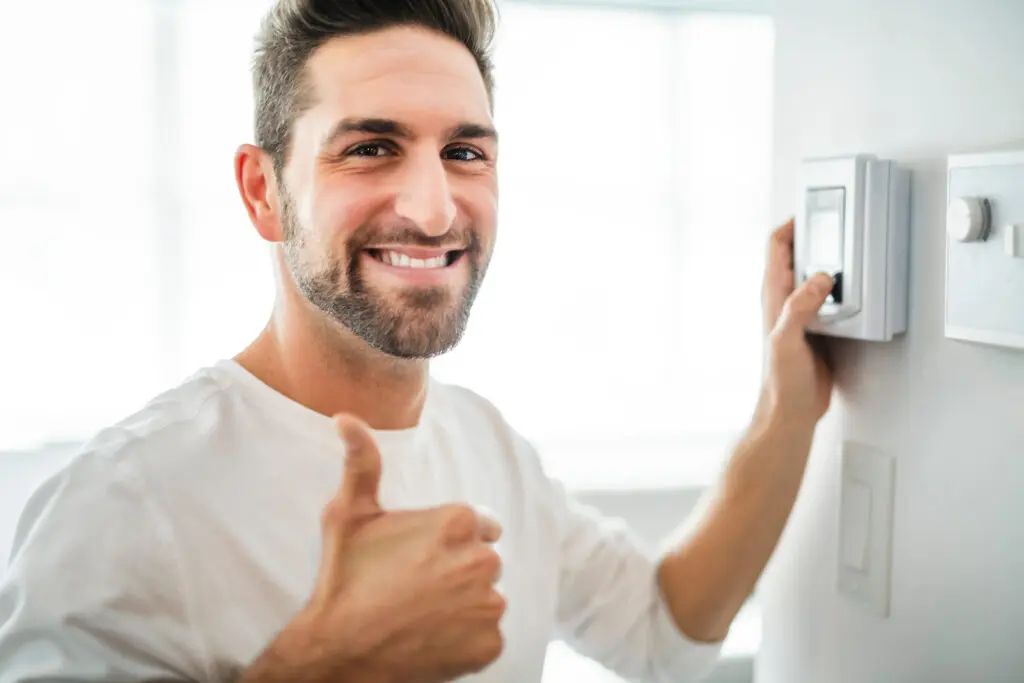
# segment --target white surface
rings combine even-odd
[[[980,238],[964,241],[948,240],[946,252],[946,335],[953,339],[1020,348],[1024,347],[1018,340],[1024,336],[1024,261],[1014,257],[1018,246],[1015,225],[1024,221],[1024,149],[993,154],[951,155],[948,164],[948,190],[952,223],[948,228],[952,234],[962,228],[963,216],[956,208],[961,197],[971,197],[975,205],[973,211],[983,216],[988,215],[991,225],[977,230]]]
[[[840,508],[840,540],[841,546],[840,569],[847,568],[862,572],[867,568],[868,546],[871,517],[871,500],[872,492],[869,486],[861,482],[853,480],[844,480]]]
[[[861,604],[876,616],[887,617],[889,613],[891,545],[892,529],[895,461],[892,457],[862,444],[845,443],[842,454],[842,487],[840,501],[840,550],[837,583],[840,592]]]
[[[1003,347],[1014,349],[1024,349],[1024,334],[997,331],[947,324],[945,328],[945,335],[950,339],[992,346]]]
[[[1019,683],[1024,677],[1021,619],[1024,614],[1024,544],[1022,538],[1024,463],[1024,353],[949,341],[943,334],[943,301],[947,156],[962,151],[995,150],[1024,144],[1024,40],[1024,4],[1017,0],[776,0],[775,219],[794,214],[799,160],[808,156],[870,149],[913,170],[910,326],[905,336],[888,344],[834,343],[841,387],[818,434],[801,495],[761,591],[765,606],[764,640],[757,665],[757,683]],[[841,473],[837,451],[844,438],[872,445],[897,457],[890,616],[883,621],[854,606],[834,589]]]

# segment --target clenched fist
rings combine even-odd
[[[254,683],[273,681],[380,683],[430,683],[447,681],[485,669],[504,649],[500,623],[506,603],[495,588],[502,562],[492,546],[502,533],[498,523],[467,506],[452,505],[422,510],[382,510],[377,496],[381,473],[381,458],[368,427],[353,417],[339,417],[336,423],[348,449],[341,487],[322,515],[323,551],[317,583],[309,602],[248,671],[243,681]]]

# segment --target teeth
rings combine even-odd
[[[382,251],[379,255],[379,259],[386,264],[397,267],[419,269],[432,269],[447,267],[447,256],[444,255],[427,259],[420,259],[412,258],[407,255],[394,251]]]

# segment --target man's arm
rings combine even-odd
[[[828,407],[832,389],[830,370],[812,347],[804,331],[831,292],[832,280],[821,273],[794,291],[791,264],[793,226],[791,221],[773,234],[764,284],[765,327],[768,332],[767,359],[764,388],[750,428],[735,450],[719,487],[700,521],[682,545],[666,554],[658,570],[660,588],[680,631],[697,641],[718,642],[726,636],[729,626],[755,586],[779,540],[797,496],[811,446],[815,426]]]
[[[699,641],[714,642],[724,639],[734,618],[754,588],[782,533],[798,492],[813,431],[803,426],[769,422],[754,427],[736,449],[722,482],[700,523],[685,544],[666,555],[659,568],[659,581],[665,599],[679,628],[690,637]]]

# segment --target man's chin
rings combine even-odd
[[[446,291],[425,290],[412,293],[405,292],[398,301],[379,306],[376,313],[361,321],[366,324],[356,326],[352,329],[372,347],[392,357],[404,359],[427,359],[442,355],[453,349],[462,339],[468,320],[468,307],[460,300],[454,302]]]
[[[461,330],[457,332],[449,332],[442,334],[405,334],[385,340],[380,340],[375,346],[384,353],[395,358],[406,360],[426,360],[440,356],[454,349],[460,341],[462,336]]]

